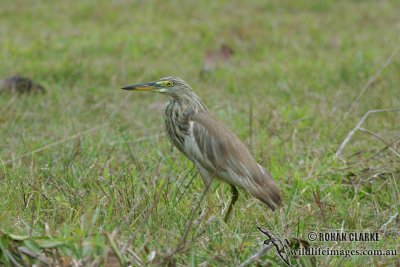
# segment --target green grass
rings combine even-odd
[[[18,74],[32,77],[49,89],[46,95],[0,95],[0,232],[0,264],[13,264],[12,259],[26,265],[40,260],[27,256],[17,248],[25,247],[48,260],[59,260],[66,264],[94,265],[115,262],[132,263],[133,253],[146,265],[168,264],[180,266],[238,265],[257,252],[265,238],[255,227],[262,226],[282,237],[307,239],[308,232],[336,229],[375,231],[400,209],[399,198],[400,158],[387,148],[375,156],[386,145],[373,136],[358,131],[343,151],[343,160],[335,159],[334,154],[347,134],[369,109],[400,108],[400,54],[378,76],[374,82],[355,104],[354,109],[346,116],[351,104],[362,88],[399,46],[400,26],[399,1],[251,1],[203,1],[195,5],[190,1],[89,1],[57,3],[43,0],[29,3],[19,0],[0,3],[0,77]],[[164,76],[178,76],[190,83],[215,116],[229,126],[250,148],[257,161],[268,168],[275,178],[284,197],[284,206],[274,213],[242,191],[228,224],[222,222],[222,212],[230,197],[229,186],[216,182],[196,210],[204,188],[198,175],[190,184],[192,164],[170,145],[163,133],[162,113],[157,107],[164,97],[153,94],[136,94],[119,90],[121,86],[158,79]],[[399,249],[399,216],[381,233],[382,241],[367,243],[325,243],[311,242],[313,246],[340,248],[370,247],[376,249]],[[389,142],[399,137],[399,112],[374,114],[363,125]],[[396,264],[396,257],[316,257],[317,266],[390,266]],[[236,51],[229,63],[218,65],[205,79],[199,76],[205,52],[226,43]],[[271,251],[260,259],[260,264],[280,265],[280,260]],[[313,265],[313,259],[292,257],[292,264]],[[399,153],[400,147],[397,141],[392,147]]]

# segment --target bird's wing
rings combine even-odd
[[[257,164],[250,152],[234,133],[233,133],[224,125],[215,119],[207,112],[199,112],[190,117],[191,132],[189,140],[185,141],[186,155],[214,176],[220,178],[229,183],[243,188],[247,190],[253,195],[274,209],[281,201],[280,195],[272,177],[264,168]]]

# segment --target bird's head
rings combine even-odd
[[[173,77],[166,77],[152,82],[144,83],[128,86],[121,88],[125,90],[144,91],[148,91],[161,93],[166,95],[171,98],[175,99],[179,99],[189,97],[194,94],[190,86],[186,82],[179,78]]]

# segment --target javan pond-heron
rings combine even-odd
[[[171,142],[188,158],[196,165],[207,189],[215,177],[231,185],[232,196],[223,220],[226,221],[239,195],[237,187],[243,188],[274,210],[281,204],[281,196],[272,176],[266,169],[257,163],[249,151],[239,138],[224,125],[213,117],[197,95],[186,82],[181,79],[173,77],[167,77],[156,81],[124,87],[122,89],[128,90],[158,92],[165,95],[170,99],[165,111],[165,128]]]

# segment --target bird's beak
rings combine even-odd
[[[148,91],[157,91],[158,84],[155,82],[151,82],[147,83],[139,84],[123,87],[120,89],[129,90]]]

